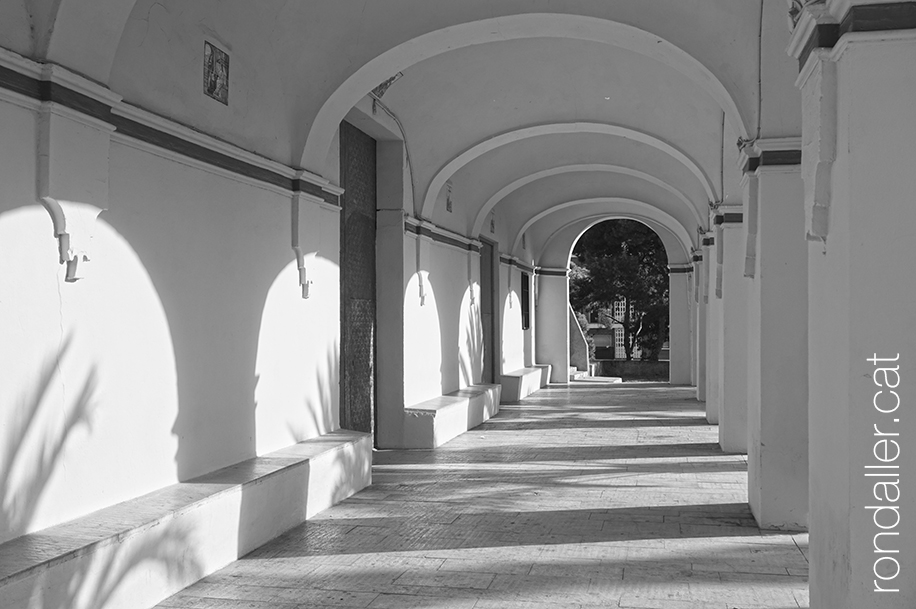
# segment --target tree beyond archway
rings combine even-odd
[[[638,345],[644,359],[657,360],[668,333],[668,284],[666,251],[658,235],[646,225],[632,220],[609,220],[595,225],[583,234],[574,248],[570,284],[570,301],[575,311],[590,314],[596,314],[600,323],[607,327],[622,326],[626,360],[631,360],[635,349]]]

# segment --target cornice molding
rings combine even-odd
[[[306,170],[290,167],[234,145],[169,119],[124,102],[121,96],[106,87],[56,64],[36,62],[0,47],[0,98],[31,109],[50,103],[67,109],[72,118],[84,122],[90,119],[108,124],[115,132],[111,135],[116,139],[127,138],[140,141],[147,146],[136,146],[146,150],[161,149],[160,156],[173,159],[184,157],[185,163],[194,166],[208,165],[281,190],[286,194],[303,192],[322,198],[325,204],[338,206],[343,189],[324,178]]]
[[[534,272],[537,275],[545,276],[568,277],[569,269],[565,268],[541,267],[535,267]]]
[[[798,60],[799,72],[805,72],[812,56],[817,49],[832,49],[843,44],[844,39],[854,35],[858,39],[885,40],[887,33],[916,30],[916,1],[853,4],[850,0],[842,0],[825,4],[821,2],[806,4],[801,10],[797,24],[787,48],[787,53]],[[884,33],[886,35],[876,37],[875,33]],[[862,38],[861,34],[873,34]]]
[[[480,241],[474,240],[439,226],[427,220],[405,215],[404,228],[405,232],[415,235],[419,238],[424,238],[430,241],[452,247],[461,250],[466,253],[469,252],[476,253],[480,251],[481,244]]]

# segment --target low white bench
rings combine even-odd
[[[367,434],[341,430],[318,437],[148,494],[0,544],[0,605],[5,609],[36,607],[65,607],[75,609],[147,609],[367,486],[371,479],[372,437]]]
[[[501,385],[483,384],[472,386],[407,407],[404,412],[404,447],[417,449],[438,447],[459,435],[479,425],[496,414],[499,409]]]
[[[531,367],[523,368],[502,375],[501,379],[503,403],[515,403],[548,384],[551,370],[550,365],[535,365]]]

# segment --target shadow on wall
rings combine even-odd
[[[440,324],[437,301],[427,271],[421,271],[412,276],[408,282],[404,297],[404,373],[405,377],[404,398],[405,407],[442,395],[442,352]]]
[[[72,336],[67,335],[58,353],[48,356],[41,367],[33,390],[20,399],[15,411],[17,415],[10,423],[3,435],[2,461],[0,465],[0,496],[3,500],[0,515],[0,530],[11,533],[16,536],[28,531],[38,503],[63,453],[68,440],[81,425],[89,427],[97,383],[95,366],[91,367],[74,402],[63,408],[61,424],[54,427],[44,424],[46,419],[53,414],[48,399],[52,383],[71,345]]]
[[[522,315],[521,310],[521,298],[513,287],[508,292],[503,305],[502,342],[502,349],[503,373],[525,367],[525,349],[524,332],[521,328]]]
[[[317,513],[335,504],[363,488],[370,475],[371,459],[360,458],[360,452],[350,447],[324,452],[298,467],[293,474],[284,475],[282,484],[271,485],[271,480],[243,486],[238,527],[238,556],[252,552],[257,555],[257,548]],[[338,357],[336,348],[327,354],[327,368],[333,371],[329,376],[316,371],[316,382],[319,388],[320,404],[313,403],[314,398],[309,398],[304,405],[306,415],[312,419],[306,425],[319,425],[320,406],[337,397]],[[303,453],[309,453],[312,448],[321,449],[323,442],[320,438],[314,446],[303,445]],[[329,444],[338,442],[340,437],[333,435],[325,438]],[[298,431],[291,423],[288,429],[289,435],[296,436]],[[276,514],[280,516],[265,522],[264,514]],[[300,454],[297,446],[291,446],[290,453]],[[276,458],[285,461],[284,451]]]
[[[263,455],[303,440],[324,434],[339,428],[339,347],[340,301],[338,285],[339,270],[336,264],[310,253],[305,259],[310,278],[315,282],[308,299],[303,299],[298,281],[298,267],[294,259],[276,277],[267,293],[261,316],[254,370],[256,385],[254,391],[256,454]]]
[[[475,283],[465,291],[461,306],[459,325],[459,359],[460,387],[482,383],[482,379],[484,360],[484,350],[483,331],[479,305],[479,285]],[[472,303],[472,297],[476,295]]]
[[[20,398],[16,416],[4,430],[0,469],[0,531],[17,535],[29,530],[38,505],[55,471],[60,468],[68,441],[84,427],[91,428],[98,384],[96,365],[91,365],[74,398],[61,406],[52,399],[52,387],[71,348],[72,335],[68,335],[56,352],[46,357],[38,372],[34,387]],[[201,570],[193,554],[188,532],[183,527],[167,524],[159,534],[96,547],[91,559],[74,561],[75,568],[66,572],[66,582],[49,582],[47,577],[38,578],[29,590],[17,590],[17,595],[31,607],[46,609],[91,609],[106,607],[131,579],[146,580],[149,570],[164,572],[170,580],[183,582],[201,577]],[[72,542],[65,533],[49,529],[42,532],[43,545],[50,547],[65,541]],[[83,527],[82,533],[92,535],[99,531]],[[56,424],[48,424],[55,419],[61,420]],[[127,590],[124,598],[131,597]]]

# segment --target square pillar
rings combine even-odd
[[[565,383],[569,381],[569,323],[568,278],[566,269],[537,268],[537,278],[536,326],[538,330],[536,336],[536,359],[539,363],[551,365],[551,383]]]
[[[705,278],[703,299],[706,306],[706,395],[706,419],[709,424],[719,424],[720,399],[719,394],[719,335],[721,331],[722,322],[721,318],[722,314],[721,299],[716,296],[716,269],[718,265],[717,259],[718,255],[714,236],[708,236],[703,239],[704,251],[703,265]]]
[[[690,314],[689,299],[689,277],[692,270],[692,265],[669,265],[669,383],[673,385],[689,385],[691,381],[690,375],[691,363]]]
[[[705,402],[707,384],[706,380],[707,372],[706,364],[707,326],[706,275],[702,254],[695,254],[695,269],[694,276],[696,285],[695,296],[695,337],[696,355],[695,359],[696,369],[696,397],[698,401]]]
[[[809,249],[808,287],[809,291],[809,414],[811,607],[817,609],[899,609],[916,607],[916,419],[913,408],[916,382],[916,316],[914,312],[916,197],[916,128],[912,100],[916,98],[916,27],[909,17],[910,3],[860,6],[856,1],[844,16],[805,9],[789,48],[803,67],[797,83],[801,89],[803,113],[802,164]],[[839,29],[840,37],[832,48],[811,48],[810,39],[828,28]]]
[[[719,319],[718,340],[719,444],[725,452],[745,454],[747,450],[747,334],[746,280],[744,276],[745,243],[742,237],[740,207],[723,205],[715,219],[717,227],[716,243],[719,274],[721,287],[717,287],[717,297],[722,309]]]
[[[379,279],[376,283],[377,320],[376,329],[377,352],[385,355],[377,358],[376,443],[379,448],[397,448],[403,446],[403,426],[405,397],[404,322],[405,248],[405,202],[409,202],[409,183],[406,172],[406,162],[403,141],[379,141],[377,145],[376,163],[377,167],[377,203],[379,208],[376,217],[376,272]]]
[[[803,182],[801,178],[799,141],[758,140],[757,147],[766,146],[753,161],[757,168],[745,175],[745,225],[754,229],[747,230],[748,310],[747,405],[748,411],[748,494],[750,507],[759,525],[769,529],[803,530],[807,528],[808,496],[808,376],[807,353],[808,311],[807,284],[807,245],[804,232]]]

